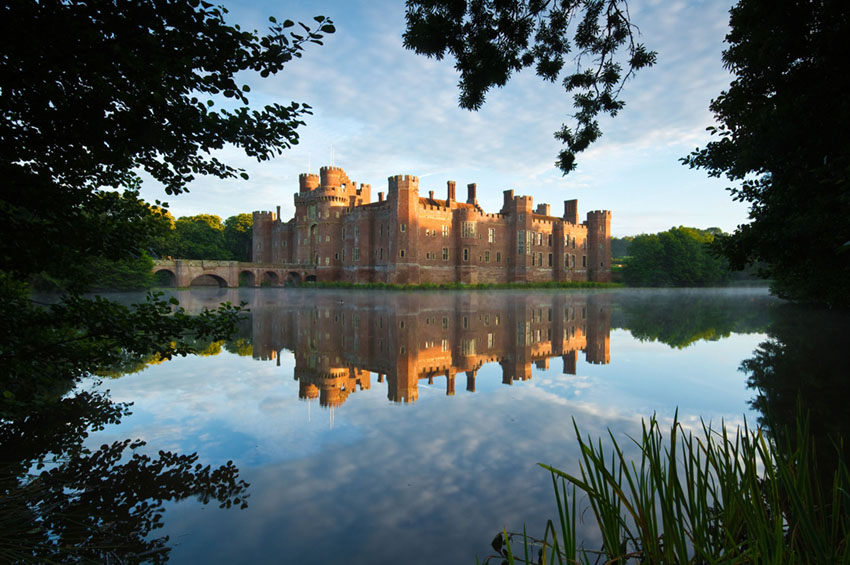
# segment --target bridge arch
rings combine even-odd
[[[239,273],[239,278],[238,283],[240,287],[254,287],[258,286],[256,281],[256,277],[254,272],[249,270],[244,270]]]
[[[228,285],[225,279],[215,274],[206,273],[196,277],[191,281],[189,286],[222,287],[227,287]]]
[[[310,274],[312,275],[307,275],[305,279],[305,282],[315,282],[318,280],[317,279],[316,275]]]
[[[161,268],[157,269],[155,268],[153,273],[154,277],[154,285],[161,287],[177,287],[177,277],[175,272],[168,268]]]
[[[297,271],[292,271],[287,274],[285,281],[285,286],[296,286],[300,284],[302,280],[301,276]]]
[[[265,271],[262,276],[262,286],[279,286],[280,280],[277,274],[273,271]]]

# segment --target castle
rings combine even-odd
[[[552,217],[549,204],[540,204],[534,209],[531,196],[514,196],[513,190],[504,190],[504,203],[499,213],[486,213],[478,204],[475,184],[468,184],[466,202],[457,201],[454,181],[448,181],[446,199],[436,199],[433,190],[420,197],[418,177],[407,175],[389,176],[387,193],[378,192],[377,202],[371,202],[371,186],[352,182],[340,167],[322,167],[319,174],[301,174],[295,201],[295,217],[283,223],[279,212],[254,212],[252,256],[255,263],[293,266],[291,276],[298,282],[299,265],[309,280],[407,284],[460,282],[465,284],[561,281],[610,281],[610,211],[591,211],[580,224],[576,200],[564,201],[564,217]]]

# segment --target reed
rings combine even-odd
[[[548,521],[541,540],[522,533],[501,532],[492,542],[496,553],[483,562],[560,564],[589,563],[850,563],[850,520],[850,479],[840,443],[832,446],[840,452],[836,465],[825,474],[819,472],[817,454],[806,418],[798,418],[796,429],[784,441],[770,440],[763,429],[743,427],[732,432],[723,424],[718,430],[704,423],[697,434],[685,430],[676,417],[666,438],[655,418],[643,423],[641,438],[633,439],[640,453],[629,460],[609,430],[607,448],[602,441],[584,438],[573,421],[581,453],[578,476],[541,463],[551,474],[558,517]],[[603,539],[600,549],[587,549],[576,536],[578,517],[589,516]],[[579,497],[588,512],[576,511]],[[520,543],[523,551],[513,550]]]

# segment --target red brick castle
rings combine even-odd
[[[280,212],[253,212],[253,262],[258,263],[309,267],[318,281],[379,282],[405,284],[461,282],[470,284],[490,283],[560,281],[610,281],[610,210],[588,212],[586,221],[579,223],[577,200],[564,201],[564,217],[552,217],[549,204],[540,204],[534,209],[531,196],[514,196],[513,190],[504,191],[504,203],[499,213],[487,213],[478,205],[475,184],[469,184],[466,202],[456,200],[455,181],[448,181],[446,199],[436,199],[432,190],[425,196],[420,195],[418,177],[406,175],[389,176],[387,195],[379,191],[377,202],[371,202],[371,185],[353,183],[340,167],[322,167],[319,174],[300,174],[299,191],[295,196],[295,217],[286,222],[281,221]]]

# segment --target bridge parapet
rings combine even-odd
[[[173,285],[179,288],[183,288],[199,284],[198,278],[204,277],[203,281],[208,283],[211,278],[218,282],[219,286],[230,287],[246,286],[250,287],[269,286],[281,286],[289,282],[299,283],[311,277],[315,279],[316,265],[299,264],[261,263],[215,260],[160,259],[154,261],[153,274],[165,271],[172,275]]]

